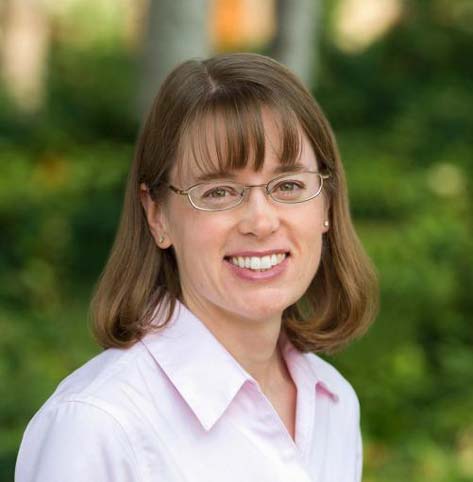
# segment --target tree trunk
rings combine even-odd
[[[3,30],[0,46],[0,71],[7,90],[20,109],[26,112],[33,112],[40,108],[44,95],[46,67],[49,44],[49,32],[48,17],[43,6],[36,0],[3,0],[4,4],[2,5],[1,18]]]
[[[144,38],[143,53],[140,84],[137,105],[138,116],[142,118],[149,108],[163,79],[176,64],[192,57],[206,57],[209,53],[209,34],[208,23],[209,15],[208,0],[151,0],[149,9],[147,31]]]
[[[276,0],[277,29],[271,53],[274,58],[286,65],[301,78],[308,88],[312,87],[315,81],[318,59],[318,53],[317,49],[318,41],[317,37],[320,13],[321,0]]]

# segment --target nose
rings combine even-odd
[[[259,238],[264,238],[276,231],[279,227],[280,221],[277,207],[274,202],[266,192],[265,187],[254,187],[245,192],[246,197],[241,205],[242,213],[239,225],[240,232],[243,234],[252,234]]]

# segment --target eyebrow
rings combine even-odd
[[[232,179],[236,179],[236,175],[234,172],[226,171],[215,171],[213,172],[203,173],[197,177],[195,182],[197,183],[226,178]],[[285,173],[302,171],[307,169],[307,166],[298,162],[290,165],[279,165],[273,170],[273,174],[283,174]]]

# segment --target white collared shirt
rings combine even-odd
[[[314,354],[301,354],[285,337],[281,339],[283,356],[297,389],[295,442],[291,437],[271,403],[261,391],[257,382],[244,370],[198,318],[179,301],[171,321],[162,331],[150,333],[130,348],[105,350],[66,378],[31,420],[24,435],[17,460],[15,482],[271,482],[361,482],[362,458],[358,399],[352,387],[335,368]]]

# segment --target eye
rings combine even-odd
[[[273,191],[278,190],[282,191],[283,192],[294,192],[300,189],[304,189],[305,187],[303,183],[302,182],[290,181],[283,181],[275,186],[273,190]]]
[[[213,188],[205,192],[202,197],[205,198],[219,199],[224,198],[230,196],[228,195],[234,196],[239,194],[236,189],[230,186],[219,186],[214,188]]]

